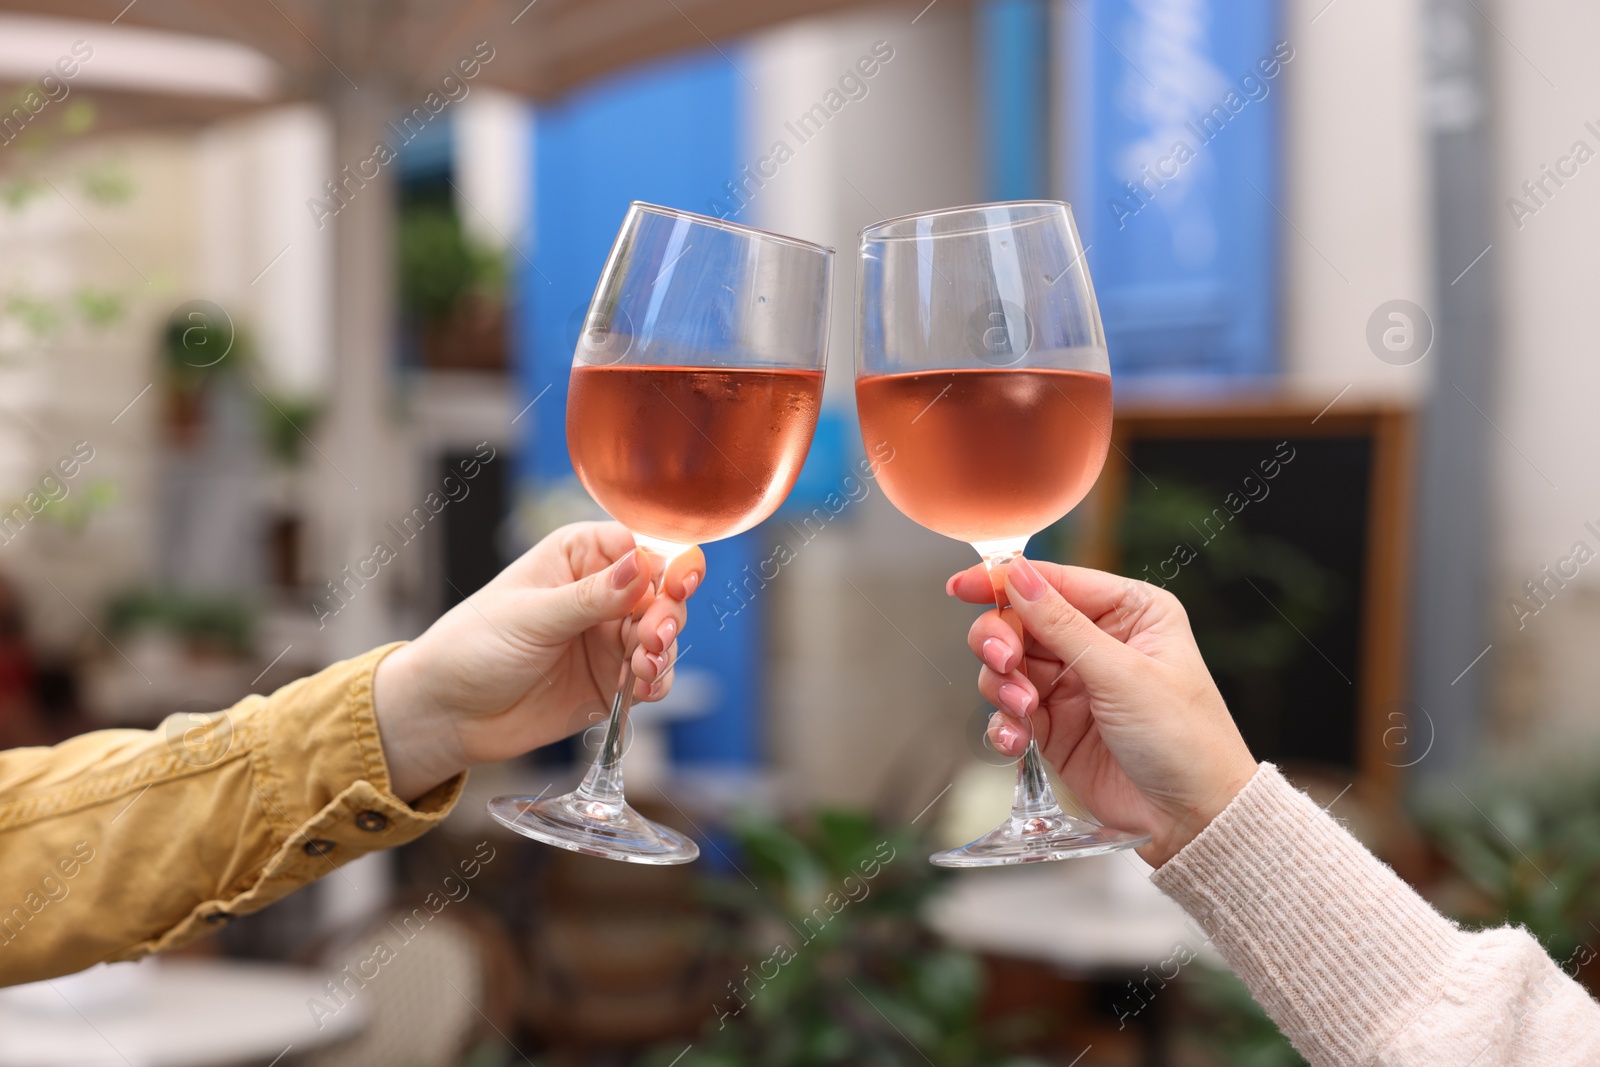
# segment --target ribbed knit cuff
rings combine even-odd
[[[1264,762],[1250,782],[1199,836],[1153,874],[1153,882],[1202,924],[1225,959],[1303,1055],[1313,1063],[1365,1064],[1404,1024],[1441,996],[1443,978],[1464,936],[1305,795],[1291,786],[1273,765]]]

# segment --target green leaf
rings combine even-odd
[[[913,980],[913,986],[919,996],[930,1008],[942,1013],[955,1013],[965,1010],[975,1003],[982,988],[982,972],[976,960],[968,953],[952,950],[944,950],[929,954],[917,968]]]
[[[65,323],[65,317],[59,305],[49,300],[22,295],[13,295],[6,300],[6,313],[21,322],[26,330],[36,339],[44,339],[60,333]]]
[[[126,164],[120,160],[102,160],[86,168],[79,177],[79,185],[86,196],[95,203],[108,206],[122,204],[131,199],[135,190],[134,182]]]
[[[79,312],[88,324],[97,328],[103,328],[113,324],[122,317],[126,309],[126,300],[120,293],[83,286],[74,292],[74,302]]]
[[[424,321],[437,322],[447,320],[470,291],[494,296],[503,292],[506,272],[503,254],[473,242],[466,233],[453,205],[430,203],[407,206],[401,213],[398,241],[401,305],[404,310]]]
[[[295,466],[302,460],[311,434],[325,412],[326,404],[322,399],[313,397],[273,395],[262,394],[259,408],[268,454],[286,466]]]
[[[839,876],[855,873],[859,862],[871,856],[873,850],[882,839],[869,816],[865,812],[837,809],[819,811],[815,819],[819,835],[818,848],[833,874]]]
[[[44,195],[48,190],[48,186],[40,179],[29,176],[21,176],[6,179],[0,183],[0,197],[11,212],[19,211],[32,201]]]
[[[74,99],[66,105],[61,117],[61,131],[70,136],[76,136],[89,132],[94,126],[97,120],[97,110],[93,102],[80,98]]]

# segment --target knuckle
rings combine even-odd
[[[575,596],[579,607],[586,613],[596,612],[602,605],[604,601],[604,596],[601,586],[601,576],[594,575],[577,584],[575,588]]]
[[[573,601],[579,613],[585,615],[591,614],[595,607],[595,598],[591,582],[580,582],[573,589]]]
[[[1132,616],[1136,616],[1157,602],[1166,593],[1163,589],[1145,581],[1135,579],[1127,590],[1119,609],[1119,614]]]
[[[1047,630],[1064,633],[1070,633],[1087,622],[1086,618],[1063,598],[1054,598],[1045,604],[1045,612],[1044,623]]]

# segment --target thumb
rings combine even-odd
[[[1121,641],[1104,631],[1063,597],[1026,558],[1018,556],[1007,570],[1006,587],[1011,603],[1027,631],[1065,665],[1070,667],[1092,688],[1115,685],[1119,677],[1126,677],[1127,657],[1132,653]]]
[[[567,640],[602,622],[621,619],[633,611],[650,584],[650,570],[642,564],[640,553],[631,551],[609,567],[578,580],[546,591],[540,611],[539,627],[552,640]]]

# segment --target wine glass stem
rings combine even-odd
[[[1031,723],[1025,722],[1029,732],[1029,739],[1023,755],[1019,762],[1012,809],[1012,821],[1023,824],[1039,819],[1049,819],[1063,814],[1049,781]],[[1024,539],[974,545],[984,560],[1001,616],[1025,644],[1025,636],[1020,618],[1010,604],[1005,588],[1006,573],[1012,562],[1022,554],[1026,544]],[[1017,670],[1027,677],[1026,654]]]
[[[636,677],[632,667],[632,657],[637,645],[637,623],[631,616],[623,621],[624,654],[619,683],[613,698],[610,716],[599,752],[576,791],[584,801],[618,809],[625,805],[622,768],[623,738],[634,694]]]

